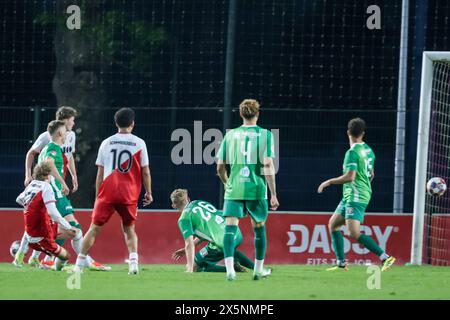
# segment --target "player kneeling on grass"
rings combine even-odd
[[[50,165],[46,163],[41,163],[35,167],[33,174],[33,179],[21,194],[17,197],[16,202],[24,207],[25,236],[31,248],[57,258],[53,268],[56,270],[61,270],[70,257],[69,253],[54,241],[59,238],[70,239],[75,237],[77,233],[77,229],[72,227],[60,214],[55,205],[56,201],[51,185],[49,185],[51,169]],[[22,264],[18,264],[15,259],[13,264],[18,267],[22,267]]]
[[[129,251],[129,274],[138,274],[138,255],[137,251],[138,239],[135,230],[135,224],[137,217],[137,205],[143,183],[146,191],[143,203],[145,207],[153,201],[151,186],[151,180],[147,150],[144,140],[132,134],[135,123],[135,112],[129,108],[123,108],[116,112],[114,117],[118,132],[103,141],[99,149],[96,164],[98,168],[96,183],[96,198],[92,215],[92,220],[90,228],[83,241],[81,251],[78,255],[74,272],[81,272],[90,249],[94,244],[96,238],[100,233],[104,224],[108,222],[111,216],[116,212],[121,216],[126,245]]]
[[[187,264],[186,267],[186,272],[226,272],[226,267],[217,265],[218,262],[224,259],[224,239],[226,223],[221,211],[217,210],[211,203],[200,200],[191,201],[189,197],[187,189],[177,189],[172,192],[171,197],[172,207],[181,213],[178,221],[178,225],[185,241],[185,247],[174,252],[172,256],[177,261],[181,256],[186,255]],[[247,271],[241,266],[254,270],[254,263],[241,252],[236,249],[234,256],[235,260],[234,269],[239,272],[243,272]],[[242,243],[242,235],[239,229],[234,238],[235,249]],[[203,241],[208,241],[208,244],[195,254],[195,246]],[[262,272],[266,275],[271,274],[271,269],[266,269]]]
[[[395,258],[386,254],[371,237],[360,232],[360,227],[363,222],[366,208],[371,198],[372,191],[371,184],[374,177],[374,167],[375,155],[373,151],[363,140],[366,125],[363,119],[357,118],[349,120],[347,134],[349,139],[350,149],[346,152],[343,167],[343,175],[339,177],[333,178],[325,181],[318,187],[318,193],[322,193],[325,188],[334,184],[343,184],[343,198],[336,209],[329,222],[329,230],[331,234],[332,243],[337,259],[336,265],[327,270],[332,271],[341,268],[347,270],[347,264],[345,260],[344,245],[343,236],[340,230],[341,226],[345,224],[350,232],[350,237],[378,256],[382,262],[382,271],[386,270],[395,262]]]

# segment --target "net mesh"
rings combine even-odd
[[[427,180],[433,177],[442,177],[448,184],[450,177],[450,61],[435,61],[433,64],[433,77],[432,84],[430,126],[429,138],[427,172]],[[425,262],[435,265],[450,265],[450,194],[447,190],[441,197],[426,195],[425,206],[426,220],[425,218],[424,255]]]

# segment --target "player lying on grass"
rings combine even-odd
[[[138,274],[138,240],[135,228],[137,217],[137,207],[140,194],[143,184],[145,189],[143,205],[147,206],[153,201],[147,148],[144,140],[132,134],[135,123],[135,112],[129,108],[122,108],[116,112],[114,118],[117,129],[117,133],[104,140],[99,149],[96,164],[98,168],[96,182],[96,198],[93,211],[91,224],[83,242],[81,251],[78,255],[73,272],[81,272],[88,257],[87,255],[104,225],[116,211],[122,219],[122,227],[125,237],[125,242],[129,252],[129,274]]]
[[[191,201],[189,197],[187,189],[177,189],[172,192],[171,197],[172,207],[180,212],[178,223],[179,228],[185,241],[185,247],[174,252],[172,256],[177,261],[181,256],[186,255],[186,272],[226,272],[226,267],[217,265],[218,262],[224,259],[224,250],[225,221],[221,211],[217,210],[211,203],[200,200]],[[242,243],[242,235],[239,229],[235,236],[235,270],[241,272],[246,271],[240,265],[250,269],[254,269],[254,264],[241,252],[236,249]],[[203,241],[208,241],[208,244],[195,254],[195,247]],[[271,269],[263,270],[265,276],[271,273]]]
[[[347,270],[347,263],[345,259],[343,235],[340,230],[342,225],[346,225],[352,239],[356,240],[366,248],[378,256],[382,262],[382,271],[386,270],[395,262],[395,258],[385,253],[371,237],[360,232],[360,227],[363,222],[365,211],[370,201],[372,192],[371,183],[374,177],[374,167],[375,155],[373,151],[363,140],[366,126],[364,120],[358,118],[349,120],[347,133],[350,145],[350,149],[346,152],[343,167],[343,175],[339,177],[333,178],[322,182],[318,189],[318,193],[322,193],[325,188],[334,184],[343,184],[343,198],[336,209],[329,221],[329,229],[331,236],[333,248],[337,258],[337,265],[327,269],[331,271],[340,268]]]
[[[51,173],[50,184],[55,195],[57,208],[60,213],[68,223],[77,229],[77,234],[71,241],[73,249],[78,254],[81,250],[81,246],[83,239],[83,235],[81,226],[75,218],[73,208],[69,200],[66,196],[69,192],[69,189],[63,178],[65,176],[66,162],[61,148],[67,136],[67,129],[65,123],[59,120],[52,120],[48,126],[48,131],[51,137],[51,141],[42,149],[38,159],[38,163],[48,163],[51,169]],[[40,264],[38,259],[40,252],[36,249],[30,257],[30,264],[34,264],[49,269],[52,265],[48,259],[45,263]],[[27,239],[23,236],[16,258],[16,264],[22,264],[23,255],[20,254],[26,252]],[[109,270],[110,268],[94,261],[90,256],[87,260],[88,267],[92,270]],[[65,239],[63,238],[57,240],[61,247],[64,243]]]
[[[49,184],[50,178],[51,168],[49,164],[44,162],[36,166],[33,173],[33,179],[27,186],[23,192],[17,197],[16,202],[24,207],[25,236],[28,244],[33,249],[51,256],[57,257],[53,268],[56,270],[61,270],[70,257],[70,254],[63,248],[54,241],[59,238],[74,238],[78,232],[76,228],[72,227],[60,214],[55,204],[56,200],[51,185]],[[22,259],[14,259],[13,264],[18,267],[22,267],[22,264],[17,261],[23,261],[23,252],[18,255],[22,255]]]

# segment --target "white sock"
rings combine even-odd
[[[388,256],[384,251],[379,257],[381,261],[385,260],[385,259],[389,258],[389,254]]]
[[[227,273],[228,274],[226,275],[235,274],[234,265],[234,257],[227,257],[223,260],[225,260],[225,264]]]
[[[263,272],[263,268],[264,260],[259,260],[255,259],[255,263],[254,270],[255,273],[261,273]]]
[[[52,256],[46,255],[44,259],[45,262],[53,261],[54,259],[54,257]]]
[[[129,255],[129,264],[134,263],[136,263],[137,265],[138,261],[138,253],[136,252],[131,252]]]
[[[84,255],[80,253],[81,254],[78,254],[76,261],[76,265],[81,269],[85,267],[86,263],[86,255]]]
[[[31,257],[37,259],[39,259],[41,252],[36,250],[33,250]]]
[[[79,228],[76,235],[71,241],[72,247],[77,254],[78,254],[81,252],[83,239],[83,234],[81,230]]]
[[[28,241],[26,235],[26,233],[24,233],[22,238],[21,241],[18,251],[18,252],[23,253],[25,253],[28,249]]]
[[[88,255],[86,257],[86,265],[91,265],[94,261],[94,259]]]

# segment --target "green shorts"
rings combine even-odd
[[[243,218],[248,213],[253,220],[258,223],[267,221],[268,211],[268,204],[267,199],[253,200],[235,200],[225,199],[224,201],[223,216],[228,217],[232,217]]]
[[[71,214],[74,214],[74,210],[71,204],[69,199],[65,196],[60,197],[62,198],[56,198],[56,206],[62,217],[64,217]]]
[[[213,244],[209,243],[205,246],[195,254],[195,261],[201,272],[203,268],[207,266],[207,265],[216,264],[220,261],[224,259],[224,251],[220,248]],[[238,233],[235,238],[236,248],[242,243],[243,238],[241,233]]]
[[[335,211],[335,213],[337,213],[343,216],[346,220],[350,219],[354,219],[360,221],[361,225],[363,223],[364,219],[364,215],[366,208],[368,204],[352,202],[347,202],[343,200],[341,200]]]

